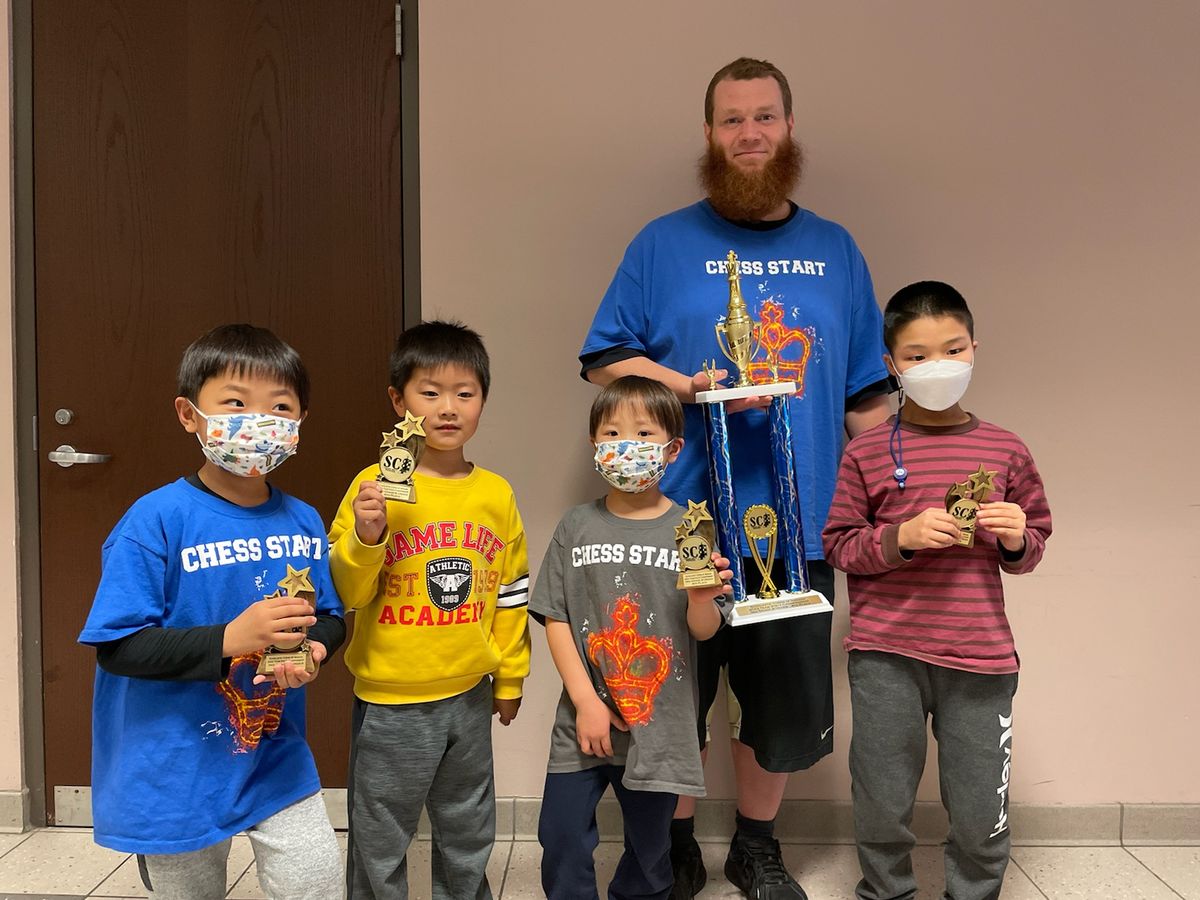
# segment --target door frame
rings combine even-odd
[[[13,133],[13,249],[15,424],[18,519],[18,602],[21,626],[19,670],[21,674],[19,706],[22,725],[22,754],[21,819],[23,828],[46,826],[46,790],[42,653],[42,612],[37,426],[36,291],[34,271],[32,32],[32,0],[10,0],[11,21]],[[401,241],[404,327],[421,320],[420,277],[419,81],[418,0],[396,0],[398,34],[403,35],[399,69],[401,113]]]

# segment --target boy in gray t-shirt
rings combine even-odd
[[[548,645],[564,685],[554,724],[538,834],[543,848],[542,885],[549,900],[597,896],[592,854],[598,841],[594,810],[610,784],[623,811],[626,850],[609,885],[609,897],[668,898],[672,885],[669,828],[678,795],[704,796],[703,772],[695,732],[697,686],[693,666],[695,641],[710,638],[722,624],[724,598],[730,587],[677,590],[678,560],[674,537],[684,511],[660,492],[657,481],[682,448],[683,416],[678,398],[660,382],[630,375],[605,386],[592,405],[590,427],[597,469],[611,485],[605,498],[570,509],[558,525],[544,559],[528,608],[545,625]],[[716,559],[727,580],[727,560]]]

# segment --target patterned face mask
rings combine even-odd
[[[275,415],[254,413],[206,415],[191,403],[193,410],[205,421],[205,428],[196,435],[208,460],[220,468],[235,475],[246,477],[262,476],[275,469],[298,450],[300,421]]]
[[[596,443],[595,468],[613,487],[625,492],[640,493],[657,484],[665,471],[667,450],[671,443],[659,444],[643,441],[621,440]]]

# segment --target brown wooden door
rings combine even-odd
[[[194,438],[179,429],[172,408],[175,369],[184,346],[213,325],[243,320],[270,327],[301,352],[315,385],[299,455],[279,470],[276,484],[314,504],[328,522],[349,480],[371,457],[392,417],[386,396],[386,355],[402,321],[399,71],[392,0],[274,0],[33,0],[34,207],[46,784],[50,823],[55,785],[90,785],[90,708],[95,654],[75,643],[98,579],[100,545],[128,504],[147,491],[196,468],[203,462]],[[325,785],[344,785],[351,685],[339,657],[322,675],[310,694],[310,736]],[[108,463],[59,467],[46,454],[64,443],[82,451],[112,454]],[[57,410],[70,410],[69,424],[56,422]]]

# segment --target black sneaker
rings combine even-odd
[[[751,900],[808,900],[807,894],[788,872],[782,862],[779,842],[771,838],[748,838],[735,833],[725,865],[724,871],[728,880],[737,887]]]
[[[693,837],[689,836],[685,841],[672,842],[670,853],[674,882],[670,896],[671,900],[690,900],[703,889],[707,881],[707,874],[703,861],[700,847]]]

